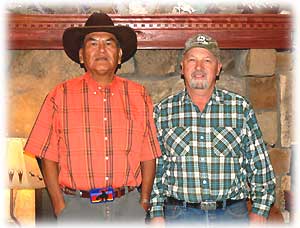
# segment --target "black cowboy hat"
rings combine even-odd
[[[135,54],[137,47],[137,39],[136,34],[133,29],[127,26],[114,26],[114,24],[110,17],[106,14],[102,13],[94,13],[90,15],[85,24],[85,26],[81,27],[72,27],[68,28],[64,31],[63,38],[63,46],[65,51],[69,58],[71,58],[75,63],[80,63],[79,56],[79,51],[82,41],[87,34],[94,32],[107,32],[115,35],[120,44],[122,50],[122,54],[121,63],[125,62],[131,58]]]

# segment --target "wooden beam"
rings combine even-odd
[[[291,48],[292,44],[291,40],[293,29],[292,18],[290,15],[270,14],[209,14],[179,15],[175,14],[155,15],[135,15],[123,16],[112,14],[111,16],[115,24],[129,26],[134,29],[138,37],[138,49],[179,49],[183,48],[185,40],[194,34],[202,32],[210,35],[217,39],[221,48],[226,49],[261,48],[267,48],[282,49]],[[61,40],[64,30],[69,27],[83,26],[89,15],[73,14],[42,14],[36,15],[8,14],[8,49],[63,49]]]

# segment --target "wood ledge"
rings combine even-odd
[[[221,49],[227,49],[267,48],[282,49],[287,49],[292,47],[292,41],[291,43],[293,29],[292,18],[290,15],[270,14],[188,14],[140,15],[131,15],[127,16],[111,14],[112,19],[116,25],[130,26],[137,33],[139,49],[179,49],[183,48],[185,40],[194,34],[202,32],[210,35],[217,39]],[[8,14],[8,49],[63,49],[61,39],[64,30],[69,27],[78,27],[83,26],[89,15],[75,14],[36,14],[32,15],[20,14]]]

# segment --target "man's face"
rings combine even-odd
[[[118,42],[116,38],[113,34],[105,32],[94,32],[86,35],[84,41],[83,48],[80,49],[79,54],[80,59],[84,64],[86,69],[93,74],[113,74],[117,67],[117,65],[121,63],[122,50],[119,47]]]
[[[209,50],[202,48],[195,47],[186,52],[181,63],[182,71],[186,82],[186,86],[187,86],[191,89],[196,90],[211,91],[216,83],[216,75],[218,75],[221,69],[222,65],[218,60]]]

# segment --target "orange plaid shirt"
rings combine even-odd
[[[111,84],[104,87],[99,86],[88,72],[82,76],[65,82],[55,87],[46,97],[31,133],[25,146],[24,150],[39,157],[58,162],[60,170],[59,177],[59,184],[76,189],[87,190],[102,187],[140,186],[141,182],[141,167],[140,162],[157,158],[161,153],[156,134],[156,130],[153,119],[153,105],[151,99],[142,86],[126,79],[115,76]]]

